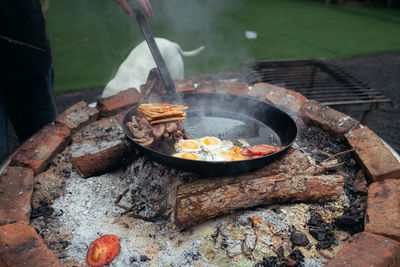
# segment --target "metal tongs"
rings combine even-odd
[[[147,43],[155,61],[164,82],[166,89],[168,95],[172,95],[176,93],[176,89],[168,69],[162,57],[154,38],[149,26],[144,16],[139,9],[134,9],[135,17],[145,39]]]

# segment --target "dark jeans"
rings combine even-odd
[[[6,159],[9,153],[7,135],[8,137],[7,120],[8,116],[19,138],[20,142],[23,142],[47,124],[53,121],[57,115],[54,97],[54,87],[53,89],[54,75],[53,69],[51,66],[48,71],[44,73],[26,76],[22,79],[4,82],[0,82],[0,164]]]

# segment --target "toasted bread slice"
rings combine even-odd
[[[177,120],[186,119],[186,112],[182,111],[189,108],[183,105],[179,105],[164,103],[149,103],[147,104],[142,104],[137,108],[138,112],[142,114],[151,124],[162,122]]]
[[[150,121],[150,124],[154,124],[164,122],[174,121],[178,120],[182,120],[186,118],[187,117],[170,117],[172,118],[168,118],[156,120]]]
[[[155,112],[162,112],[171,111],[188,109],[188,107],[183,105],[179,105],[164,103],[150,103],[146,104],[141,104],[138,109],[147,110]]]

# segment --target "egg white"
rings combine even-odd
[[[199,138],[186,140],[182,139],[177,142],[174,146],[177,153],[176,153],[171,156],[188,159],[193,159],[184,156],[191,156],[195,157],[194,160],[217,161],[231,161],[230,155],[232,154],[231,150],[235,147],[234,146],[233,142],[229,140],[222,140],[216,137],[210,136]],[[195,148],[191,148],[185,147],[185,142],[190,142],[195,145]],[[208,138],[212,138],[215,144],[210,145],[204,141]],[[186,153],[191,153],[194,155],[183,155]],[[242,160],[237,158],[232,160]]]
[[[198,140],[201,144],[203,148],[205,148],[207,150],[213,150],[219,148],[223,145],[223,141],[220,139],[216,137],[212,136],[208,136],[200,138]],[[209,144],[208,145],[207,140],[211,140],[210,139],[216,144]]]
[[[186,140],[185,139],[181,139],[176,143],[174,145],[175,151],[178,152],[196,152],[201,151],[202,147],[200,142],[198,140],[194,139],[190,139]],[[184,145],[187,144],[190,143],[196,145],[196,147],[194,148],[188,148],[188,147]]]
[[[206,160],[206,156],[205,155],[201,153],[185,152],[177,152],[179,153],[172,154],[172,156],[185,159],[194,160]],[[190,154],[190,156],[194,156],[196,158],[189,158],[185,156],[189,156],[186,154]]]

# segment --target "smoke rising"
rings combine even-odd
[[[204,51],[200,54],[192,58],[184,58],[185,68],[185,76],[228,71],[237,71],[240,63],[246,60],[251,60],[251,56],[245,45],[244,30],[235,23],[234,17],[241,12],[242,1],[226,0],[215,1],[207,0],[203,1],[189,0],[186,1],[174,0],[164,1],[152,2],[155,18],[150,23],[164,25],[164,30],[153,29],[154,34],[168,39],[181,45],[182,49],[187,50],[194,49],[202,45],[206,47]]]

